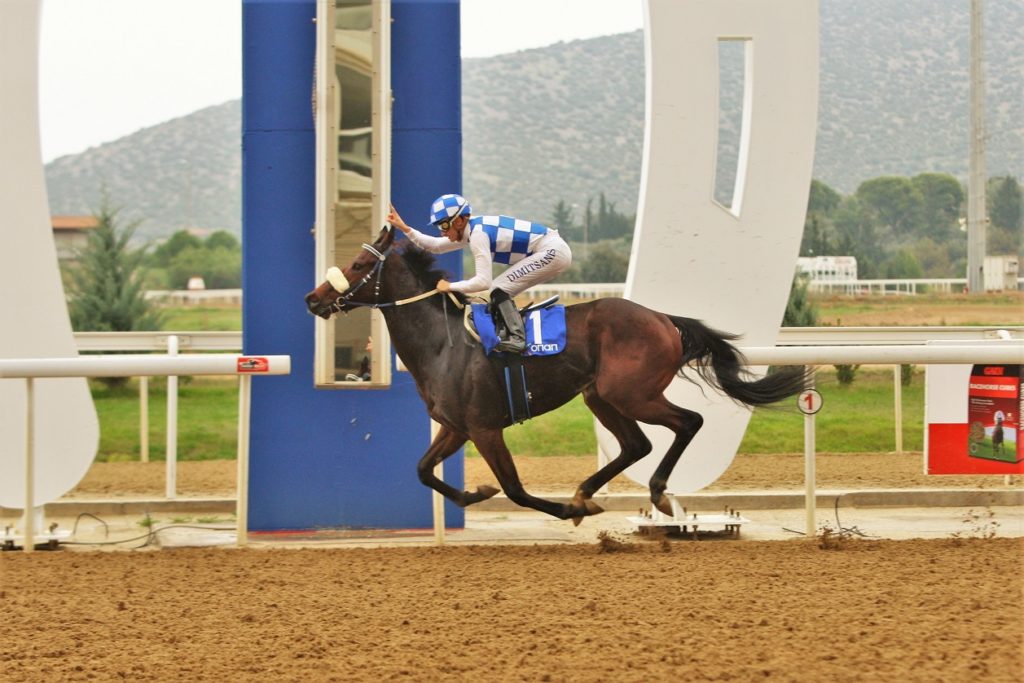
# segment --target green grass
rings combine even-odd
[[[818,387],[824,398],[824,407],[817,417],[817,450],[827,452],[882,452],[894,450],[892,369],[863,366],[851,388],[839,386],[831,366],[819,370]],[[184,460],[230,459],[236,456],[237,385],[234,379],[196,378],[180,385],[178,457]],[[595,455],[596,449],[592,417],[580,397],[558,410],[506,430],[506,439],[512,453],[530,455]],[[92,385],[101,427],[100,461],[139,460],[139,406],[136,379],[126,389],[112,391],[97,383]],[[803,416],[795,409],[795,399],[778,408],[756,410],[739,450],[745,453],[797,452],[803,451]],[[915,297],[832,298],[819,304],[832,317],[872,311],[888,312],[907,305],[919,308],[938,306],[970,307],[976,303],[968,297],[928,294]],[[238,306],[166,307],[164,330],[199,330],[232,331],[241,329],[241,310]],[[903,387],[904,449],[921,450],[923,438],[923,374],[916,373],[911,387]],[[166,403],[164,379],[152,379],[150,385],[150,460],[164,460]],[[984,301],[1005,308],[1010,320],[1019,318],[1020,297],[1013,295],[990,295]],[[470,443],[466,450],[468,455],[478,455]]]
[[[835,380],[835,372],[831,367],[819,369],[818,388],[824,399],[823,409],[816,417],[816,445],[819,452],[887,452],[895,449],[892,370],[877,368],[861,368],[852,386],[840,386]],[[178,459],[183,460],[230,459],[236,457],[238,384],[235,379],[195,378],[179,385]],[[535,456],[568,455],[590,456],[597,454],[592,416],[579,396],[564,407],[508,429],[504,434],[512,454]],[[139,402],[137,380],[132,380],[128,387],[114,391],[94,382],[93,394],[101,425],[100,461],[130,461],[139,460]],[[743,453],[802,452],[804,418],[791,399],[775,407],[755,411],[739,450]],[[903,387],[904,449],[921,451],[923,436],[923,374],[917,372],[910,387]],[[149,414],[150,460],[165,460],[166,426],[166,381],[153,379],[150,383]],[[479,456],[472,444],[467,444],[466,455]]]
[[[238,386],[236,379],[204,378],[183,379],[179,380],[178,403],[178,435],[177,458],[182,460],[234,459],[237,449]],[[133,379],[126,388],[112,390],[97,382],[90,383],[101,428],[101,436],[97,461],[136,461],[140,459],[140,423],[138,381]],[[166,380],[154,378],[150,380],[149,403],[149,460],[166,460]]]
[[[168,307],[160,308],[164,317],[163,329],[170,331],[238,331],[242,330],[241,308],[237,306],[211,306],[207,307]]]
[[[836,381],[834,369],[828,368],[819,369],[817,387],[823,398],[823,409],[816,415],[816,449],[823,452],[886,452],[895,450],[895,433],[892,369],[861,369],[852,385],[842,386]],[[577,398],[563,408],[507,430],[506,439],[512,454],[539,455],[596,455],[596,441],[592,427],[592,417],[581,399]],[[803,452],[804,415],[796,410],[796,400],[792,399],[772,407],[755,410],[739,450],[743,453]],[[911,386],[902,388],[903,446],[905,450],[921,450],[923,446],[923,375],[916,372]],[[470,443],[466,449],[467,455],[479,455]]]
[[[816,450],[824,452],[886,452],[895,450],[895,429],[893,373],[890,368],[860,368],[853,384],[845,386],[837,383],[833,367],[819,368],[816,387],[823,397],[823,408],[815,417]],[[756,409],[739,450],[743,453],[802,452],[804,447],[804,416],[796,410],[794,400],[781,403],[780,408]],[[906,451],[923,449],[924,385],[923,373],[915,372],[911,385],[902,387],[903,446]]]

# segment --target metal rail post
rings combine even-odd
[[[34,381],[33,377],[26,377],[26,445],[25,476],[26,488],[24,506],[24,533],[23,548],[24,552],[34,552],[34,541],[35,533],[34,486],[35,482],[34,471]]]
[[[239,407],[238,426],[237,461],[236,544],[241,547],[247,544],[248,520],[249,446],[251,403],[251,375],[244,374],[239,376]]]
[[[143,376],[139,378],[139,395],[140,417],[139,423],[140,431],[140,462],[149,462],[149,430],[148,411],[149,387],[148,376]]]
[[[176,474],[178,399],[178,375],[167,375],[166,460],[166,498],[172,500],[176,498]],[[168,335],[168,356],[178,356],[179,340],[177,335]]]

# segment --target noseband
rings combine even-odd
[[[392,251],[391,247],[382,252],[370,244],[362,243],[362,248],[375,256],[377,261],[367,274],[362,277],[355,285],[348,288],[330,305],[329,310],[333,313],[341,312],[342,306],[359,306],[376,308],[393,304],[378,304],[380,294],[381,280],[379,274],[383,267],[385,261]],[[375,278],[374,303],[352,302],[351,298],[354,294]]]

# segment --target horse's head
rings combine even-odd
[[[323,282],[304,297],[309,312],[328,320],[334,312],[346,312],[359,305],[373,304],[380,291],[380,280],[383,263],[394,241],[394,230],[386,226],[372,245],[365,244],[349,265],[344,268],[333,266],[328,269]]]

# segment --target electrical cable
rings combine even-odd
[[[856,536],[864,538],[880,538],[879,536],[871,535],[862,531],[856,526],[846,528],[842,526],[839,515],[839,501],[843,494],[835,497],[834,506],[834,513],[837,529],[835,533],[841,537]],[[799,531],[783,527],[782,530],[787,532],[807,536],[806,532]]]

